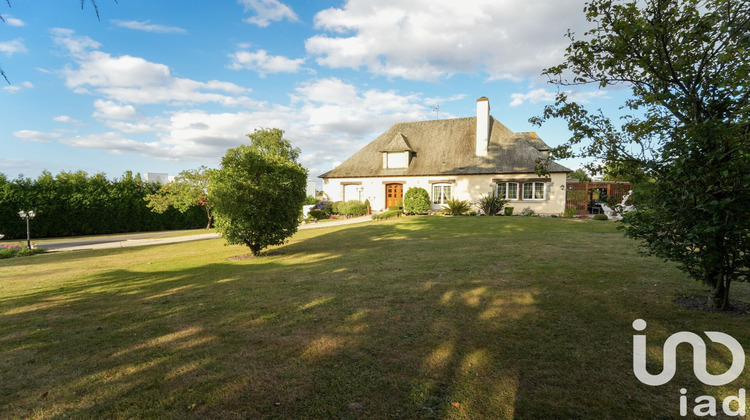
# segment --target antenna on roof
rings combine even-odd
[[[440,109],[439,105],[431,105],[430,107],[432,111],[436,112],[436,119],[439,119],[439,109]]]

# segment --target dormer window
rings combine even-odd
[[[398,133],[381,152],[383,153],[383,169],[403,169],[408,168],[411,159],[413,155],[414,151],[410,146],[405,135]]]
[[[404,152],[386,152],[387,168],[407,168],[409,161],[409,156],[410,152],[406,151]]]

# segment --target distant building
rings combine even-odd
[[[308,180],[307,182],[306,191],[306,195],[309,196],[316,197],[316,181],[314,180]]]
[[[162,184],[162,185],[167,184],[170,180],[170,176],[166,173],[159,173],[145,172],[141,178],[146,182]]]

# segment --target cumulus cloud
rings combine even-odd
[[[34,86],[31,82],[27,81],[25,81],[16,85],[12,85],[6,86],[3,87],[3,90],[10,93],[16,93],[25,89],[30,89],[34,88]]]
[[[311,175],[315,176],[331,168],[332,162],[344,160],[393,124],[399,122],[428,119],[431,114],[425,103],[438,98],[424,98],[417,94],[402,95],[395,91],[375,89],[362,89],[336,78],[310,80],[298,85],[288,105],[266,104],[255,109],[236,112],[210,112],[203,110],[175,110],[165,117],[140,120],[108,119],[105,124],[117,132],[62,139],[61,143],[74,147],[92,148],[178,161],[198,161],[217,166],[226,149],[250,142],[245,135],[259,128],[276,127],[283,129],[294,146],[302,148],[301,163],[311,170]],[[129,109],[121,109],[122,104],[108,101],[98,101],[95,105],[98,111],[110,116],[133,116]],[[158,140],[144,143],[122,134],[152,132]]]
[[[0,42],[0,52],[10,56],[17,53],[26,53],[27,51],[22,39],[18,38],[13,40],[9,41]]]
[[[68,65],[63,70],[66,86],[78,93],[100,94],[111,100],[123,103],[144,104],[166,104],[179,105],[214,102],[227,106],[251,105],[255,103],[246,95],[250,91],[233,83],[215,80],[203,82],[173,76],[168,66],[128,55],[114,56],[99,50],[100,44],[84,36],[78,36],[72,31],[64,29],[56,29],[52,31],[54,42],[64,48],[75,59],[76,65]]]
[[[20,19],[14,17],[10,15],[3,15],[3,18],[6,24],[10,26],[17,27],[21,27],[25,26],[25,22],[24,22]]]
[[[30,130],[21,130],[13,132],[13,136],[24,142],[41,143],[49,143],[56,138],[60,137],[60,133],[49,132],[45,132]]]
[[[552,2],[544,0],[470,0],[463,2],[452,0],[383,0],[376,2],[365,0],[349,0],[342,7],[323,10],[314,17],[315,27],[326,32],[309,38],[306,42],[306,51],[316,56],[319,64],[326,67],[364,69],[375,74],[414,80],[433,80],[449,77],[453,74],[483,72],[491,79],[537,77],[542,69],[561,62],[567,42],[563,36],[568,28],[576,28],[582,24],[581,12],[583,5],[579,0],[563,0]]]
[[[281,56],[274,56],[268,55],[267,51],[261,49],[254,52],[246,51],[238,51],[230,55],[232,62],[229,67],[234,70],[246,69],[255,71],[261,75],[262,77],[269,73],[296,73],[305,61],[305,59],[292,59]]]
[[[135,108],[131,105],[121,105],[112,101],[96,100],[94,104],[96,110],[93,114],[94,117],[108,119],[128,119],[133,117],[137,114]]]
[[[106,150],[110,153],[115,154],[132,154],[144,156],[159,156],[165,160],[171,160],[169,156],[164,156],[162,147],[156,142],[141,142],[124,137],[121,133],[111,132],[107,133],[73,137],[61,139],[60,143],[70,146]]]
[[[79,124],[82,122],[67,115],[59,115],[59,116],[52,117],[54,121],[59,122],[75,124]]]
[[[262,27],[267,27],[273,21],[280,21],[284,19],[294,22],[299,21],[296,13],[288,6],[276,0],[237,0],[240,4],[244,5],[245,11],[254,11],[256,15],[244,20],[247,22]]]
[[[179,27],[169,26],[150,23],[150,20],[140,21],[130,20],[132,21],[114,20],[110,20],[113,24],[119,27],[153,33],[165,33],[186,34],[187,30]]]
[[[526,103],[536,104],[537,103],[549,103],[554,102],[557,93],[541,88],[532,90],[526,93],[514,93],[510,95],[512,100],[509,105],[512,107],[520,106]],[[603,90],[587,91],[574,91],[570,90],[565,92],[570,100],[581,103],[589,103],[592,99],[606,97],[607,91]]]

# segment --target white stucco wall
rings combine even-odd
[[[352,189],[351,185],[357,185],[361,190],[361,200],[369,199],[372,209],[378,211],[385,210],[385,186],[389,183],[403,183],[403,190],[404,194],[412,187],[421,187],[428,191],[432,199],[432,184],[442,182],[450,183],[453,187],[452,192],[453,197],[473,203],[477,203],[482,196],[491,193],[495,187],[493,180],[500,179],[511,182],[524,179],[540,178],[534,174],[504,175],[489,175],[449,176],[374,178],[350,178],[324,179],[323,190],[332,201],[342,201],[344,197],[344,188]],[[529,201],[522,200],[522,191],[519,187],[519,200],[510,201],[507,206],[514,207],[514,213],[520,213],[524,208],[529,207],[536,213],[541,214],[558,215],[564,212],[565,204],[565,192],[566,174],[562,173],[551,174],[550,182],[545,182],[546,198],[540,201],[535,200]]]

